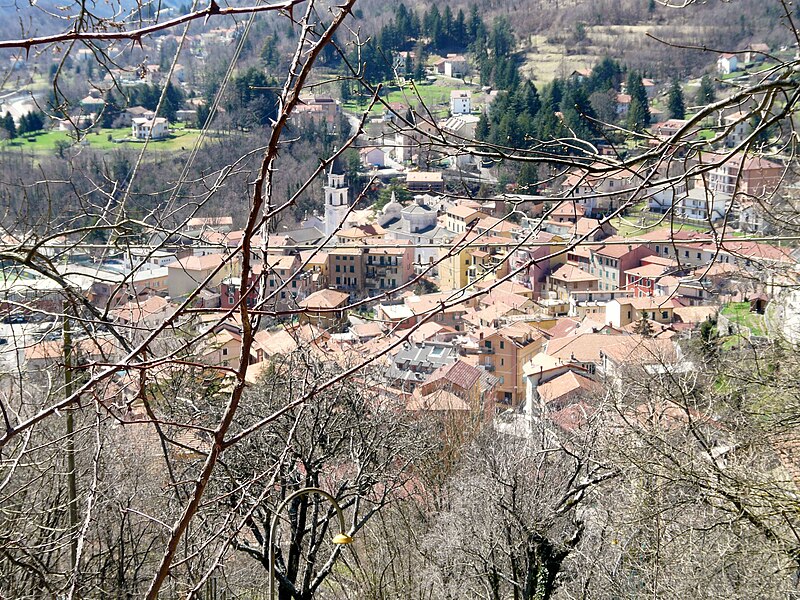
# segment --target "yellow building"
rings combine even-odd
[[[441,290],[452,290],[470,286],[476,283],[498,279],[508,274],[509,239],[501,237],[470,232],[455,238],[452,247],[440,249],[440,260],[439,273]]]
[[[507,326],[483,337],[479,343],[479,364],[499,379],[495,394],[497,403],[503,406],[517,406],[525,396],[525,385],[523,379],[523,365],[543,349],[545,336],[542,331],[524,322],[519,322]]]

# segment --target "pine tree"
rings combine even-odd
[[[487,117],[485,112],[482,112],[476,125],[475,136],[477,140],[484,141],[488,139],[490,134],[490,128],[489,121]]]
[[[652,337],[654,333],[654,328],[652,323],[645,317],[643,313],[640,319],[636,323],[633,328],[634,333],[641,335],[645,337]]]
[[[715,101],[715,92],[713,83],[708,75],[704,75],[701,79],[696,99],[696,103],[700,106],[704,106]]]
[[[685,115],[685,104],[682,90],[677,80],[674,80],[669,91],[668,100],[668,110],[671,118],[676,119],[684,119]]]
[[[651,117],[649,109],[647,94],[643,84],[641,75],[634,72],[630,72],[627,78],[627,92],[631,98],[627,121],[628,128],[634,131],[641,131],[650,124]]]
[[[0,124],[3,130],[7,132],[8,139],[13,139],[17,136],[17,132],[13,117],[10,112],[7,112],[1,121]]]

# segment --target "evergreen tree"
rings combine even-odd
[[[544,88],[542,96],[542,104],[535,120],[536,137],[542,141],[547,141],[558,137],[560,133],[561,125],[555,114],[561,102],[562,96],[560,80],[555,80]]]
[[[704,106],[715,101],[715,91],[713,83],[708,75],[704,75],[701,79],[696,99],[696,103],[700,106]]]
[[[477,140],[484,141],[488,139],[490,134],[490,129],[489,120],[485,112],[482,112],[476,125],[475,136]]]
[[[279,63],[280,56],[278,50],[276,37],[269,35],[265,39],[261,49],[260,58],[262,64],[267,70],[276,69]]]
[[[642,314],[641,318],[637,321],[633,328],[634,333],[641,335],[645,337],[652,337],[654,333],[654,327],[652,323]]]
[[[210,110],[207,104],[198,104],[196,112],[196,126],[201,129],[207,126],[210,114]]]
[[[587,82],[587,96],[595,92],[599,91],[603,92],[609,89],[618,89],[622,78],[622,70],[619,64],[609,57],[604,57],[592,70]]]
[[[525,194],[530,194],[535,193],[538,183],[538,164],[531,162],[524,162],[521,168],[517,182],[519,192]]]
[[[560,105],[560,112],[562,113],[564,124],[568,127],[575,137],[585,140],[590,140],[595,136],[596,132],[594,125],[591,123],[594,116],[591,106],[583,91],[582,87],[577,85],[566,86]]]
[[[115,121],[121,113],[119,106],[119,102],[111,90],[108,90],[104,96],[104,107],[101,115],[100,126],[104,128],[109,128],[113,127]]]
[[[7,112],[4,116],[0,122],[3,130],[6,131],[8,139],[14,139],[17,135],[17,130],[15,125],[14,120],[10,112]]]
[[[631,98],[627,119],[628,128],[634,131],[641,131],[650,124],[651,117],[649,109],[647,94],[643,84],[641,75],[632,71],[628,73],[627,82],[627,92]]]
[[[352,97],[351,86],[351,82],[347,79],[343,79],[340,86],[341,92],[341,99],[342,103],[348,102]]]
[[[164,101],[161,108],[161,115],[165,117],[170,121],[175,121],[177,118],[177,111],[183,107],[184,99],[184,95],[181,89],[169,82],[168,81],[166,88]]]
[[[683,119],[685,116],[685,104],[682,90],[677,80],[674,80],[670,88],[668,96],[668,110],[671,118],[676,119]]]

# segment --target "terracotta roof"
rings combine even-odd
[[[190,256],[175,262],[169,263],[167,266],[168,269],[174,269],[190,271],[203,271],[215,269],[223,263],[225,259],[222,254],[210,254],[203,256]]]
[[[619,244],[605,245],[598,249],[594,250],[594,253],[598,255],[613,258],[620,258],[633,251],[639,248],[642,244],[631,241],[629,244]]]
[[[522,228],[520,226],[506,219],[501,219],[489,216],[481,217],[476,225],[476,228],[493,232],[500,232],[500,233],[517,231]]]
[[[616,300],[621,305],[630,305],[637,310],[663,310],[670,309],[676,306],[680,306],[680,303],[669,297],[648,297],[638,297],[620,298]]]
[[[510,293],[494,289],[479,298],[479,304],[486,306],[490,306],[497,303],[501,303],[513,308],[521,308],[532,304],[531,300],[525,296],[514,293]]]
[[[371,321],[372,322],[359,323],[350,327],[350,331],[360,338],[372,338],[383,334],[384,332],[381,324],[377,322]]]
[[[555,424],[568,432],[574,431],[586,424],[591,417],[597,410],[583,401],[578,401],[560,410],[547,414],[548,418]]]
[[[564,264],[550,274],[550,278],[566,282],[593,281],[597,281],[599,279],[595,276],[590,274],[576,266],[568,264]]]
[[[574,361],[584,363],[601,363],[600,353],[605,349],[619,342],[620,335],[588,334],[552,339],[548,342],[545,350],[547,354],[564,362]]]
[[[549,213],[551,219],[558,216],[572,217],[576,219],[583,216],[585,212],[585,207],[574,201],[567,200],[559,202]]]
[[[136,323],[149,316],[165,313],[169,303],[165,298],[158,296],[152,296],[143,301],[132,301],[110,312],[115,319]]]
[[[450,327],[432,321],[428,321],[414,329],[410,336],[412,341],[417,342],[430,340],[441,334],[457,334],[456,330]]]
[[[299,303],[300,307],[308,310],[321,309],[333,309],[340,308],[348,303],[349,299],[349,294],[334,290],[325,289],[313,293]]]
[[[572,371],[568,371],[538,386],[537,391],[540,396],[545,403],[552,402],[577,393],[587,393],[585,394],[597,393],[603,389],[600,384],[588,378],[578,374]]]
[[[677,357],[675,345],[671,341],[664,339],[653,339],[635,335],[619,337],[617,342],[602,349],[603,354],[617,364],[636,365],[650,365],[674,362]]]
[[[551,335],[551,339],[564,337],[570,334],[581,323],[577,320],[569,317],[564,317],[558,319],[555,325],[547,331]]]
[[[446,213],[451,214],[458,217],[465,218],[470,217],[474,215],[478,215],[482,214],[478,209],[469,207],[462,204],[458,204],[447,209]]]
[[[466,401],[457,395],[445,389],[436,390],[429,394],[424,396],[417,389],[407,403],[406,409],[410,411],[420,411],[424,410],[429,411],[469,411],[470,408]]]
[[[479,380],[482,374],[481,369],[468,364],[461,360],[456,360],[456,362],[449,364],[440,367],[430,374],[425,383],[429,383],[440,382],[444,384],[450,384],[464,390],[470,390]]]
[[[674,315],[684,323],[689,323],[696,324],[715,317],[719,310],[719,306],[682,306],[674,308]]]
[[[115,341],[109,338],[84,338],[73,343],[73,350],[79,354],[85,355],[92,360],[110,356],[117,349],[117,345]],[[63,363],[64,349],[64,345],[63,341],[57,340],[52,341],[44,341],[25,347],[25,360],[50,360]]]
[[[632,275],[638,277],[655,278],[663,274],[666,270],[665,265],[655,264],[646,264],[639,267],[633,268],[624,272],[628,275]]]

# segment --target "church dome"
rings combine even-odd
[[[396,196],[394,190],[391,195],[391,199],[389,203],[386,204],[382,210],[382,215],[394,215],[399,216],[402,210],[402,205],[396,200]]]

